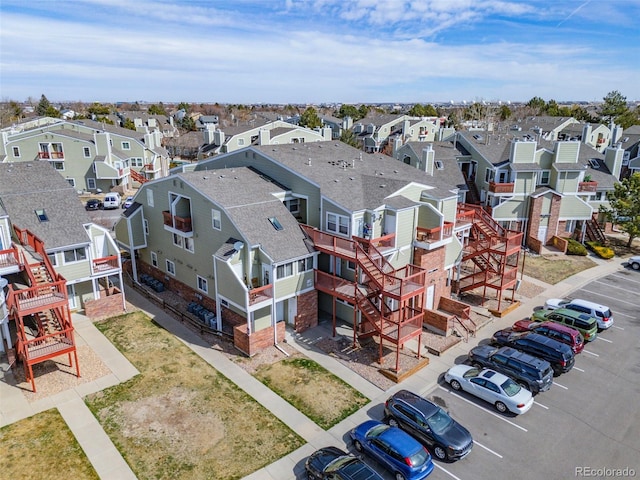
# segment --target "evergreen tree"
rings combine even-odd
[[[607,193],[608,207],[604,205],[600,206],[600,211],[604,212],[607,216],[608,220],[618,225],[620,229],[630,236],[626,247],[630,248],[634,239],[640,235],[640,173],[636,173],[631,176],[614,185],[614,191]]]
[[[310,129],[319,128],[322,124],[322,122],[318,115],[316,110],[312,107],[308,107],[300,116],[299,125]]]

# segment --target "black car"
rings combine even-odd
[[[90,199],[86,202],[85,206],[85,210],[98,210],[103,208],[103,204],[100,200],[96,199]]]
[[[575,357],[571,347],[552,338],[533,332],[513,332],[510,328],[496,332],[493,336],[494,343],[504,346],[509,346],[526,353],[545,360],[550,363],[555,375],[568,372],[573,366],[575,362]]]
[[[473,365],[493,369],[510,377],[533,393],[537,393],[549,390],[553,382],[553,371],[549,362],[545,360],[533,356],[510,347],[496,347],[485,345],[481,345],[470,350],[468,355],[470,360]]]
[[[350,455],[336,447],[330,446],[321,449],[315,452],[306,460],[305,465],[308,480],[324,479],[339,480],[382,480],[382,477],[361,460],[355,457]]]
[[[390,425],[399,427],[423,443],[438,459],[451,461],[460,459],[469,454],[473,446],[473,440],[469,431],[454,420],[439,406],[426,399],[406,390],[400,390],[387,400],[384,407],[385,421]]]

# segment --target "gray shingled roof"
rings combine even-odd
[[[283,188],[245,167],[179,173],[178,176],[223,209],[237,228],[251,245],[259,245],[275,263],[307,255],[311,252],[304,241],[305,237],[297,221],[282,202],[273,193],[284,193]],[[272,216],[277,218],[284,229],[276,230],[269,220]]]
[[[385,199],[411,183],[418,183],[427,186],[438,186],[438,179],[385,155],[377,153],[367,154],[340,141],[329,141],[290,145],[279,145],[257,146],[253,148],[277,162],[282,164],[320,187],[322,194],[350,211],[378,208],[385,204]]]
[[[55,250],[74,245],[86,245],[90,243],[90,239],[83,225],[91,223],[90,219],[72,186],[46,162],[34,161],[36,162],[21,162],[0,164],[0,201],[11,219],[12,224],[20,228],[29,230],[44,241],[46,250]],[[49,221],[41,222],[34,211],[43,208]]]

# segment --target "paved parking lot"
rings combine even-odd
[[[603,478],[616,478],[615,471],[606,472],[601,469],[629,469],[625,475],[640,477],[640,332],[640,273],[627,269],[593,281],[572,293],[569,298],[581,298],[608,305],[614,314],[615,325],[585,346],[585,350],[577,357],[573,370],[554,379],[554,384],[550,391],[536,395],[533,408],[522,416],[508,416],[497,413],[490,405],[463,392],[457,393],[443,382],[425,396],[447,409],[457,420],[471,431],[475,444],[472,453],[462,461],[449,464],[435,461],[436,467],[429,479],[492,480],[499,478],[534,479]],[[482,333],[489,337],[498,327],[489,327],[490,331]],[[616,476],[625,477],[624,470]]]

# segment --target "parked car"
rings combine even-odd
[[[570,300],[554,298],[552,299],[548,299],[545,303],[545,310],[554,310],[558,308],[565,308],[584,313],[596,318],[598,325],[598,329],[603,330],[610,328],[614,323],[613,316],[609,307],[585,300],[579,299]]]
[[[627,263],[632,269],[636,270],[640,270],[640,256],[633,256],[628,259]]]
[[[121,202],[121,198],[119,194],[117,193],[112,192],[105,195],[103,203],[104,209],[114,209],[120,207]]]
[[[87,211],[92,210],[98,210],[103,208],[103,202],[98,199],[90,199],[85,203],[85,208]]]
[[[457,422],[446,412],[440,407],[432,402],[416,394],[406,390],[400,390],[386,400],[384,410],[385,420],[389,425],[399,427],[423,443],[433,455],[440,460],[447,460],[451,461],[461,459],[470,453],[473,446],[473,440],[469,431]]]
[[[445,374],[445,380],[454,390],[467,392],[492,404],[501,413],[509,411],[515,414],[522,414],[529,410],[533,404],[533,396],[531,392],[520,385],[507,376],[490,369],[481,369],[463,364],[452,366]]]
[[[494,347],[486,345],[481,345],[470,350],[468,355],[472,364],[476,366],[490,368],[510,377],[533,393],[535,394],[549,390],[553,382],[553,371],[551,365],[547,361],[509,347]]]
[[[598,331],[597,319],[587,314],[564,308],[559,308],[553,311],[539,310],[533,313],[531,319],[538,322],[552,321],[558,323],[568,326],[577,330],[581,333],[585,342],[595,341]]]
[[[382,480],[382,477],[360,459],[349,454],[336,447],[330,446],[318,450],[308,457],[305,463],[305,468],[308,480]]]
[[[575,356],[570,346],[546,336],[533,332],[515,332],[511,329],[503,329],[494,333],[493,338],[493,342],[500,346],[508,346],[542,359],[548,361],[551,365],[555,375],[568,372],[575,365]]]
[[[350,434],[355,448],[359,452],[365,452],[387,468],[395,476],[396,480],[421,480],[430,475],[434,468],[431,456],[424,446],[410,435],[399,428],[390,426],[375,420],[369,420],[350,430]]]
[[[544,322],[540,323],[528,319],[516,321],[512,327],[512,331],[519,332],[531,331],[549,337],[566,344],[570,346],[575,354],[579,354],[584,348],[584,339],[578,330],[559,323],[551,322]]]
[[[122,204],[122,208],[125,209],[130,208],[133,203],[133,197],[128,195]]]

